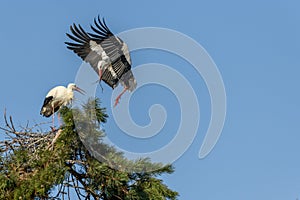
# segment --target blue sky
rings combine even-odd
[[[146,50],[132,53],[133,67],[145,63],[156,62],[169,65],[184,75],[193,85],[200,103],[201,113],[200,127],[196,137],[191,146],[180,159],[174,163],[175,174],[162,177],[166,184],[180,193],[179,199],[202,199],[209,200],[230,199],[259,200],[270,199],[274,200],[289,199],[295,200],[300,197],[300,130],[299,126],[300,112],[299,106],[300,62],[299,56],[300,48],[300,2],[295,0],[279,1],[240,1],[236,0],[220,1],[161,1],[155,0],[142,2],[134,0],[128,1],[56,1],[1,1],[0,6],[0,53],[2,60],[0,109],[5,109],[14,117],[16,125],[25,125],[28,119],[31,123],[46,121],[39,114],[43,99],[48,90],[56,85],[63,85],[73,82],[81,62],[78,56],[66,49],[64,42],[68,40],[65,35],[72,23],[81,23],[85,29],[99,13],[105,17],[108,25],[113,32],[118,33],[129,29],[149,26],[169,28],[183,33],[193,38],[206,49],[216,64],[223,78],[227,95],[227,117],[221,137],[214,149],[206,158],[198,160],[198,152],[210,119],[210,101],[208,92],[202,78],[185,62],[165,52]],[[113,141],[127,148],[134,146],[140,151],[159,147],[171,139],[179,123],[180,117],[177,100],[169,91],[161,87],[154,85],[139,89],[133,96],[130,106],[134,120],[139,124],[144,125],[150,122],[147,112],[152,103],[161,103],[169,113],[166,126],[158,136],[150,141],[135,141],[123,136],[111,116],[105,128]],[[103,94],[100,90],[96,93],[102,100],[104,106],[109,106],[111,90],[106,86]],[[158,90],[165,95],[156,95]]]

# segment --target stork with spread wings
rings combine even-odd
[[[124,89],[116,99],[114,106],[117,105],[121,97],[127,90],[132,91],[136,88],[137,83],[131,70],[131,60],[129,51],[126,43],[112,33],[107,26],[104,19],[101,20],[99,16],[94,19],[94,25],[91,25],[91,29],[95,32],[93,33],[88,33],[79,25],[72,24],[74,25],[70,27],[72,34],[67,34],[68,37],[74,41],[72,42],[66,42],[67,48],[75,52],[79,56],[86,62],[88,62],[95,71],[99,76],[99,81],[103,80],[107,84],[114,89],[118,86],[119,82],[121,83]]]

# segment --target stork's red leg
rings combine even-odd
[[[54,129],[54,114],[55,116],[54,111],[54,105],[52,108],[52,114],[53,112],[52,117],[52,126]]]
[[[115,100],[115,102],[114,107],[118,104],[121,97],[126,91],[127,89],[125,86],[122,92],[121,92]]]
[[[60,118],[61,119],[59,110],[57,114],[58,119],[58,123],[60,127],[61,126],[61,122]]]

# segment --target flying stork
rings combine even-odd
[[[126,43],[122,41],[119,37],[115,36],[106,25],[104,17],[101,22],[99,15],[98,18],[94,18],[94,26],[91,24],[91,28],[95,33],[87,33],[80,25],[76,26],[74,23],[70,28],[72,35],[67,33],[65,34],[76,43],[66,42],[67,48],[73,51],[79,56],[86,62],[88,62],[95,71],[99,76],[99,83],[102,80],[107,84],[113,89],[117,87],[120,82],[124,88],[122,92],[118,96],[115,101],[114,107],[118,104],[121,97],[127,90],[132,91],[136,88],[137,83],[131,70],[131,60],[129,51]]]
[[[74,95],[73,91],[77,91],[82,94],[84,94],[84,91],[78,87],[73,83],[69,83],[67,87],[67,88],[63,86],[57,86],[50,90],[46,96],[43,105],[41,109],[40,114],[46,117],[50,117],[52,114],[52,124],[54,128],[54,113],[58,111],[59,110],[61,106],[66,106],[71,103],[74,97]]]

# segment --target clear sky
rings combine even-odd
[[[188,35],[204,47],[216,64],[223,78],[227,96],[227,114],[224,128],[219,141],[211,153],[203,159],[198,159],[198,153],[210,121],[210,97],[203,79],[184,61],[166,52],[150,50],[132,52],[133,68],[141,64],[157,62],[168,65],[183,74],[193,85],[200,104],[201,119],[197,136],[188,150],[174,164],[175,174],[162,177],[166,184],[180,193],[179,199],[232,200],[264,200],[268,199],[277,200],[287,199],[294,200],[300,197],[300,110],[299,106],[300,64],[300,2],[296,0],[276,1],[261,1],[257,0],[247,1],[230,0],[224,1],[139,1],[135,0],[121,1],[12,1],[0,2],[0,30],[1,80],[0,110],[6,108],[8,113],[14,117],[16,125],[25,125],[28,119],[31,124],[48,120],[38,115],[44,98],[49,89],[56,85],[65,85],[74,80],[81,61],[74,53],[66,49],[64,42],[68,40],[65,35],[72,23],[79,23],[87,30],[94,17],[100,14],[105,17],[108,25],[113,32],[117,33],[134,28],[145,27],[161,27],[173,29]],[[141,125],[149,124],[148,110],[151,104],[161,103],[168,113],[166,126],[157,137],[139,141],[122,135],[111,116],[105,127],[109,138],[125,148],[135,147],[140,151],[152,150],[161,146],[173,137],[180,121],[180,114],[176,97],[166,89],[156,85],[150,85],[139,89],[133,96],[130,108],[134,120]],[[103,94],[100,89],[97,94],[108,108],[110,116],[110,101],[111,89],[105,86]],[[158,91],[165,95],[156,95]]]

